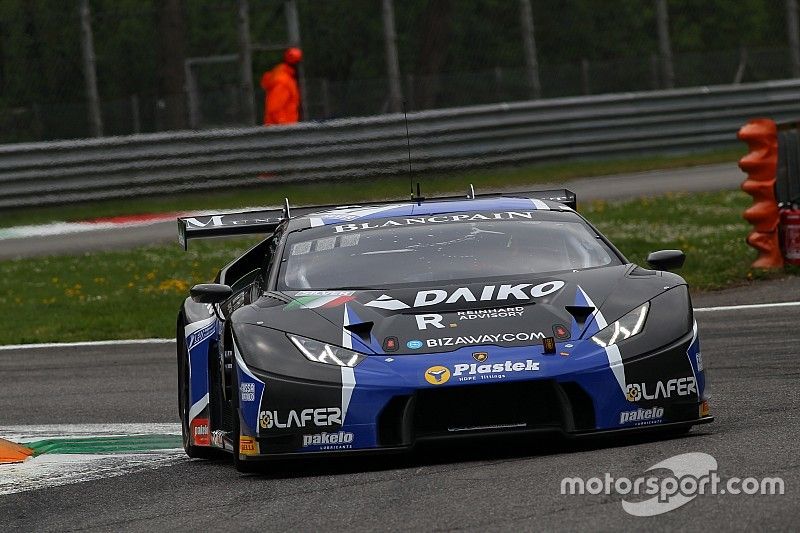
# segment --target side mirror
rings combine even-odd
[[[685,261],[686,257],[683,251],[679,250],[660,250],[649,254],[646,260],[649,265],[655,269],[666,271],[678,269],[682,267]]]
[[[206,303],[217,304],[222,302],[229,298],[233,292],[230,286],[221,284],[212,284],[200,284],[193,286],[190,290],[190,295],[193,301],[197,303]]]

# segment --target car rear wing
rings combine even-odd
[[[301,216],[317,212],[339,208],[342,204],[306,206],[291,209],[287,198],[282,209],[257,210],[206,215],[198,215],[178,218],[178,242],[187,251],[189,240],[197,238],[250,235],[255,234],[270,234],[276,231],[279,225],[294,216]],[[418,187],[416,196],[411,196],[411,201],[420,203],[428,201],[461,201],[468,199],[508,197],[509,198],[527,198],[555,202],[576,210],[577,202],[575,193],[567,189],[555,189],[532,191],[475,194],[472,185],[466,196],[462,195],[425,198],[421,196]],[[396,204],[399,200],[368,202],[368,206]]]
[[[178,242],[187,251],[189,239],[212,237],[233,236],[268,233],[273,233],[281,223],[287,219],[285,210],[274,210],[250,211],[208,215],[202,215],[178,218]]]

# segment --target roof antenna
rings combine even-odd
[[[285,196],[284,201],[284,218],[289,220],[290,216],[290,211],[289,200]]]
[[[470,184],[469,186],[469,190],[467,193],[467,199],[471,199],[469,200],[475,199],[475,193],[473,184]]]
[[[408,171],[410,183],[411,195],[412,200],[414,196],[413,177],[410,139],[407,116],[406,105],[405,100],[403,100],[402,105],[403,112],[406,131],[407,144],[408,162]],[[417,196],[419,196],[419,183],[417,189],[418,189]]]

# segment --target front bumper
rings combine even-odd
[[[273,457],[405,451],[424,441],[502,434],[550,433],[571,437],[619,434],[679,428],[710,422],[704,390],[706,377],[699,363],[699,342],[695,331],[669,345],[645,354],[626,354],[618,350],[619,360],[589,341],[559,343],[555,355],[544,355],[541,346],[521,348],[471,347],[444,354],[403,356],[371,356],[355,369],[342,368],[340,380],[324,383],[280,376],[252,368],[242,371],[243,359],[238,357],[241,389],[261,393],[256,402],[239,411],[242,434],[257,445],[239,456],[244,460]],[[484,366],[473,357],[477,353],[487,354]],[[501,365],[504,370],[494,371],[492,365]]]

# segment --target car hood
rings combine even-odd
[[[236,312],[234,320],[307,337],[369,353],[396,355],[445,352],[472,345],[522,346],[541,344],[544,337],[554,337],[557,342],[579,340],[600,312],[609,324],[644,302],[684,281],[677,275],[642,269],[633,265],[620,265],[525,279],[474,282],[373,290],[289,291],[267,293],[252,304]]]

